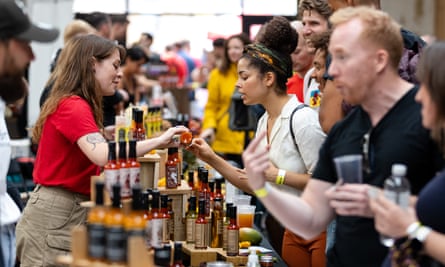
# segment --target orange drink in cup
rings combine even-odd
[[[238,205],[237,208],[237,220],[239,227],[253,227],[254,221],[255,209],[256,207],[252,205]]]

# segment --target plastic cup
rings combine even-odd
[[[251,196],[249,195],[235,195],[233,199],[234,202],[233,202],[235,206],[244,205],[250,205],[251,200]]]
[[[237,220],[239,227],[253,227],[254,221],[255,210],[256,206],[250,205],[237,205]]]
[[[362,167],[362,155],[358,154],[354,154],[352,155],[347,155],[336,157],[334,159],[337,175],[339,179],[343,179],[344,183],[362,183],[363,181],[362,174],[363,176]]]

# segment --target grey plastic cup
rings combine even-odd
[[[352,154],[350,155],[345,155],[334,158],[335,165],[338,179],[342,179],[346,183],[363,183],[362,160],[362,155],[358,154]]]

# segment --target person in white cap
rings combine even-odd
[[[27,87],[24,77],[24,72],[30,62],[35,58],[30,43],[31,41],[46,42],[50,42],[56,39],[59,33],[57,29],[32,23],[17,2],[10,0],[0,0],[0,266],[11,267],[15,265],[15,224],[18,220],[20,216],[20,210],[12,199],[7,193],[6,180],[7,173],[9,166],[11,154],[10,139],[4,117],[4,113],[6,104],[12,103],[25,95],[27,91]]]

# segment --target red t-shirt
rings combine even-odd
[[[295,94],[300,102],[304,103],[304,96],[303,92],[304,82],[304,78],[301,78],[296,72],[292,77],[288,79],[287,86],[287,93],[290,94]]]
[[[87,134],[99,132],[98,126],[96,125],[91,108],[85,100],[77,96],[71,96],[61,101],[54,113],[48,116],[43,128],[35,163],[33,174],[35,184],[46,186],[59,186],[74,192],[88,195],[90,192],[90,179],[92,175],[98,175],[100,171],[99,167],[90,161],[87,157],[80,149],[77,143],[78,139]]]

